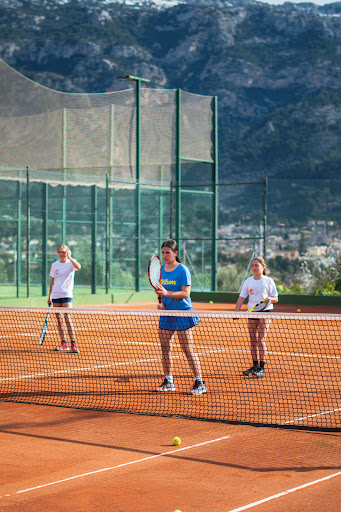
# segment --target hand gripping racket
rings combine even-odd
[[[48,322],[49,318],[49,316],[50,312],[48,312],[46,316],[45,320],[40,336],[39,345],[42,345],[44,341],[46,335]],[[49,307],[51,307],[51,304],[49,304]]]
[[[267,298],[263,300],[254,305],[252,308],[247,311],[249,312],[258,312],[263,311],[268,307],[271,302],[271,298]]]
[[[153,255],[155,256],[152,256],[149,262],[148,269],[148,275],[149,281],[152,287],[156,290],[157,285],[161,283],[161,279],[162,269],[161,261],[158,255]],[[158,296],[158,300],[161,305],[162,300],[160,296]]]

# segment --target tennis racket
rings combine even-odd
[[[254,305],[252,308],[247,311],[249,312],[258,312],[263,311],[268,307],[271,302],[271,298],[267,298],[263,300]]]
[[[40,336],[39,345],[42,345],[44,341],[46,335],[48,322],[49,318],[49,316],[50,312],[48,312],[46,316],[45,320]],[[49,304],[49,307],[51,307],[51,304]]]
[[[149,281],[152,287],[156,290],[157,285],[161,283],[161,279],[162,269],[161,261],[158,255],[153,255],[150,260],[149,262],[148,269],[148,275]],[[160,296],[158,296],[158,300],[161,305],[162,300]]]

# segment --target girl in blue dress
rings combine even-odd
[[[199,395],[207,392],[206,387],[202,379],[200,361],[198,355],[194,352],[193,343],[193,332],[192,327],[199,323],[200,319],[198,316],[160,316],[159,327],[159,334],[162,352],[162,356],[163,368],[165,376],[163,383],[155,389],[158,392],[175,391],[176,389],[173,377],[173,363],[171,355],[173,340],[176,331],[177,333],[180,345],[188,361],[191,370],[195,379],[190,394]],[[164,310],[185,311],[193,311],[192,303],[190,298],[191,284],[191,276],[189,270],[182,262],[178,255],[178,247],[177,242],[171,239],[165,241],[161,247],[164,264],[162,268],[161,284],[157,286],[156,292],[162,299],[161,304],[158,304],[158,309]]]

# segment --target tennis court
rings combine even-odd
[[[175,343],[177,392],[164,395],[153,393],[162,375],[160,351],[156,336],[158,316],[152,311],[126,311],[126,305],[107,311],[97,308],[72,312],[81,354],[59,353],[52,351],[57,341],[53,317],[43,347],[38,346],[39,332],[47,310],[35,310],[35,314],[21,308],[15,319],[2,307],[1,316],[3,342],[1,390],[1,437],[3,449],[3,482],[0,487],[0,508],[4,510],[39,510],[47,509],[70,510],[167,511],[226,512],[251,509],[264,511],[337,509],[341,494],[340,378],[340,316],[314,313],[314,321],[290,313],[274,315],[268,339],[269,367],[266,379],[248,379],[240,376],[242,365],[250,362],[245,320],[229,313],[200,313],[201,320],[196,333],[196,350],[200,356],[208,392],[199,398],[188,395],[192,377],[179,349]],[[295,428],[289,430],[250,425],[287,423]],[[174,447],[170,441],[176,434],[182,438],[181,447]],[[43,404],[53,404],[64,407],[49,407]],[[41,406],[13,401],[32,402]],[[304,425],[308,430],[296,430]]]

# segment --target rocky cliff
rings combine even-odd
[[[197,94],[218,95],[220,138],[220,172],[223,177],[239,175],[279,175],[321,178],[340,176],[341,162],[341,2],[320,7],[313,4],[287,4],[275,6],[247,0],[231,1],[189,0],[181,2],[138,3],[79,0],[60,1],[56,0],[0,0],[0,57],[23,74],[50,88],[71,92],[101,92],[122,89],[125,85],[116,77],[129,74],[150,78],[152,87],[181,88]]]

